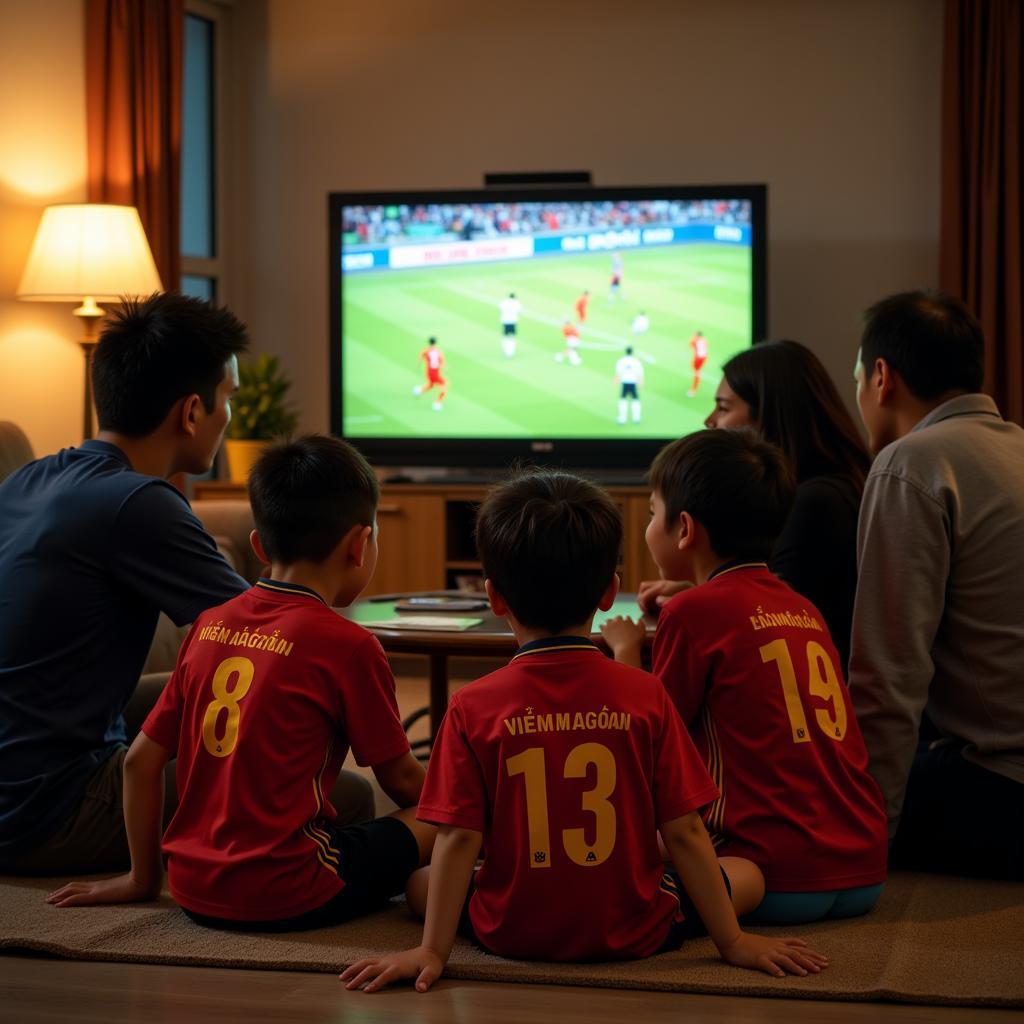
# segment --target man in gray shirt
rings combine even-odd
[[[979,323],[959,300],[936,293],[912,292],[889,297],[868,310],[856,371],[858,405],[876,457],[865,486],[858,529],[858,584],[854,608],[849,678],[851,694],[869,753],[870,769],[882,789],[890,824],[892,865],[999,878],[1024,878],[1024,429],[1003,420],[994,402],[982,393],[984,341]]]

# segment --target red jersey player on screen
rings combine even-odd
[[[689,346],[692,352],[693,383],[691,388],[688,392],[688,397],[695,397],[699,388],[701,377],[701,371],[707,359],[708,353],[708,346],[707,341],[701,330],[697,330],[689,341]]]
[[[59,904],[142,901],[159,895],[162,878],[160,830],[164,764],[175,757],[179,805],[162,840],[172,895],[191,918],[209,927],[280,931],[320,927],[367,913],[403,890],[410,874],[428,859],[434,836],[414,815],[425,774],[411,752],[398,712],[393,675],[377,638],[332,610],[351,603],[372,577],[377,555],[375,514],[379,490],[371,468],[353,447],[338,439],[313,436],[270,448],[253,467],[248,484],[256,528],[252,546],[261,560],[272,564],[271,577],[198,618],[183,646],[176,668],[125,759],[125,815],[133,868],[127,876],[90,883],[73,883],[50,899]],[[328,795],[350,748],[358,764],[372,766],[378,781],[403,810],[360,825],[341,825]]]
[[[436,740],[419,809],[420,820],[439,824],[432,868],[413,877],[407,891],[413,909],[427,908],[422,947],[358,962],[342,973],[350,988],[375,989],[398,977],[415,977],[422,992],[440,975],[457,931],[502,956],[549,960],[603,960],[641,957],[678,946],[685,937],[707,930],[729,962],[774,973],[816,971],[824,960],[797,941],[750,936],[739,931],[734,908],[742,913],[760,898],[761,877],[750,863],[736,858],[718,863],[697,810],[718,795],[659,682],[647,673],[608,660],[589,638],[595,612],[612,606],[618,585],[615,569],[621,542],[621,515],[609,496],[592,484],[567,474],[536,472],[496,487],[479,511],[476,535],[493,610],[507,618],[521,647],[510,664],[455,694]],[[659,828],[672,857],[674,870],[666,871],[656,842]],[[483,846],[484,863],[473,879],[474,865]],[[723,876],[732,884],[731,902]]]
[[[581,326],[585,323],[587,314],[587,309],[590,299],[590,294],[589,290],[584,290],[577,300],[575,306],[578,321]]]
[[[879,788],[868,773],[866,751],[848,695],[839,658],[819,610],[768,571],[765,560],[787,516],[795,485],[782,452],[748,431],[720,430],[693,434],[664,448],[651,467],[652,515],[646,541],[665,578],[695,581],[698,585],[676,595],[660,611],[652,662],[715,779],[721,795],[703,815],[718,853],[748,858],[764,871],[767,893],[752,921],[784,923],[863,914],[873,907],[886,876],[887,826]],[[634,624],[618,619],[604,628],[617,659],[634,662],[640,657]]]
[[[579,330],[571,320],[566,319],[561,329],[564,340],[565,348],[554,356],[557,362],[566,360],[572,365],[580,365],[582,361],[578,351],[580,344]]]
[[[413,390],[415,396],[430,391],[437,385],[440,389],[439,394],[431,407],[436,411],[441,411],[447,389],[447,379],[440,373],[445,363],[444,353],[437,347],[436,337],[429,337],[427,347],[420,353],[420,359],[424,362],[427,380],[426,385],[416,385]]]

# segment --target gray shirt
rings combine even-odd
[[[1024,429],[1003,420],[991,399],[981,394],[966,394],[939,405],[904,436],[879,452],[866,482],[858,525],[858,582],[854,608],[849,679],[852,698],[869,754],[871,771],[883,792],[892,835],[898,823],[924,709],[942,734],[964,743],[964,756],[990,770],[1024,784]]]

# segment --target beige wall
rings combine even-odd
[[[85,197],[86,155],[82,0],[0,0],[0,283],[0,418],[19,423],[40,455],[81,440],[84,365],[71,305],[21,302],[14,297],[43,207],[55,202],[82,201]]]
[[[248,0],[236,6],[238,134],[233,143],[240,171],[235,203],[238,261],[229,296],[251,326],[258,349],[282,353],[295,380],[306,427],[324,429],[328,425],[327,366],[326,193],[331,190],[478,186],[485,170],[589,168],[600,185],[767,181],[770,192],[770,330],[811,344],[848,394],[860,312],[869,301],[894,290],[937,282],[940,34],[940,0],[522,0],[507,4],[477,0]]]

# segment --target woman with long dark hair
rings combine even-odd
[[[834,384],[819,359],[806,347],[790,339],[759,343],[727,361],[706,427],[752,426],[786,453],[799,483],[793,508],[773,551],[769,567],[799,593],[816,605],[825,617],[845,667],[848,659],[853,602],[856,585],[856,534],[859,506],[870,458],[861,437]],[[651,610],[683,586],[670,580],[642,582],[639,594],[641,606]]]

